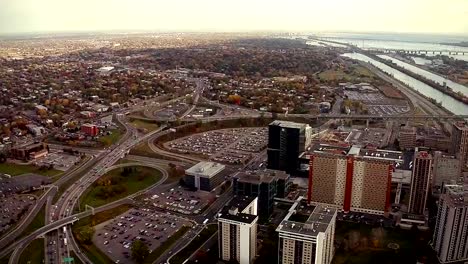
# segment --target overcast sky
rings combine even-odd
[[[9,33],[64,31],[148,30],[179,31],[260,31],[264,30],[285,31],[365,31],[425,33],[468,34],[468,0],[0,0],[0,34]]]

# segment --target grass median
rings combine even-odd
[[[215,224],[211,224],[213,225],[208,225],[207,228],[204,228],[201,233],[184,248],[178,253],[171,258],[170,263],[173,264],[182,264],[187,259],[214,234],[217,230],[217,225]]]
[[[0,163],[0,172],[6,174],[8,174],[12,176],[23,175],[21,174],[31,173],[40,175],[45,176],[56,176],[64,172],[61,172],[63,171],[52,169],[42,169],[39,167],[32,165],[23,164],[7,163]]]
[[[20,235],[19,237],[23,237],[28,235],[35,231],[36,230],[44,226],[45,224],[45,205],[43,205],[43,206],[39,212],[37,214],[32,221],[24,230]]]
[[[131,166],[112,170],[102,176],[88,188],[80,199],[81,208],[83,208],[87,205],[95,207],[101,206],[123,198],[142,190],[158,182],[162,177],[162,172],[153,168],[141,166]]]
[[[41,264],[43,263],[44,255],[44,240],[45,239],[41,238],[40,239],[36,239],[31,242],[23,251],[19,259],[19,263],[37,264]]]
[[[177,241],[189,230],[190,230],[190,227],[184,226],[181,228],[174,234],[165,241],[157,248],[153,251],[150,254],[145,260],[144,263],[147,264],[153,263],[155,261],[170,248],[171,248],[173,244]]]

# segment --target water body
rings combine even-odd
[[[468,95],[468,87],[465,86],[454,82],[448,79],[430,72],[407,63],[389,56],[387,55],[378,55],[378,57],[388,60],[390,60],[395,63],[399,66],[433,81],[434,81],[442,85],[444,84],[444,81],[453,91],[457,92],[460,92],[466,95]]]
[[[404,50],[411,50],[413,51],[418,50],[422,51],[427,50],[432,51],[460,51],[465,52],[465,54],[449,55],[448,52],[443,52],[443,54],[456,59],[468,61],[468,47],[463,47],[445,44],[441,43],[457,43],[468,40],[468,36],[440,36],[401,34],[349,34],[343,33],[341,34],[322,34],[318,36],[335,41],[354,45],[362,49],[381,49]],[[427,56],[435,56],[440,54],[432,54],[432,52],[427,54]]]
[[[407,75],[386,65],[359,53],[347,53],[342,55],[342,56],[350,58],[356,60],[367,62],[373,65],[383,71],[391,75],[396,79],[406,84],[413,89],[418,91],[422,94],[430,98],[432,98],[441,103],[442,106],[451,112],[458,115],[468,115],[468,106],[461,102],[455,99],[450,96],[445,94],[430,86]]]

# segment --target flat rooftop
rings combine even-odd
[[[214,176],[223,170],[224,170],[225,166],[221,164],[213,162],[206,162],[202,161],[204,162],[200,162],[188,169],[186,171],[187,174],[192,174],[192,175],[196,174],[201,176],[210,178]]]
[[[219,219],[224,219],[238,222],[247,223],[253,223],[258,216],[249,214],[243,212],[257,197],[240,196],[236,196],[223,208],[218,216]]]
[[[446,185],[445,188],[445,194],[449,196],[450,198],[449,202],[454,206],[461,206],[465,207],[468,206],[468,184],[463,185],[461,184],[456,184],[452,185]]]
[[[303,197],[299,197],[290,209],[288,213],[276,230],[277,232],[284,233],[289,233],[300,234],[304,236],[315,237],[321,232],[325,232],[337,213],[336,209],[320,205],[316,206],[309,206],[303,201]],[[305,219],[303,221],[299,215],[297,214],[309,216]]]
[[[269,183],[277,179],[281,179],[286,180],[289,176],[286,172],[282,171],[266,169],[266,170],[244,171],[239,172],[234,175],[233,177],[238,179],[239,182],[243,182],[255,184],[265,183]]]
[[[308,124],[292,122],[290,121],[276,120],[269,124],[271,125],[278,126],[282,127],[291,128],[301,129],[306,127],[307,125]]]

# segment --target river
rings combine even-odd
[[[460,92],[466,95],[468,95],[468,87],[454,82],[441,76],[435,74],[407,63],[394,58],[387,55],[376,55],[379,57],[388,60],[390,60],[399,66],[404,68],[408,70],[438,83],[442,85],[444,84],[444,81],[453,91],[457,92]]]
[[[461,102],[455,99],[450,96],[445,94],[430,86],[407,75],[384,64],[366,56],[362,54],[358,53],[348,53],[341,55],[349,58],[356,60],[367,62],[373,65],[383,71],[391,75],[396,79],[404,83],[415,90],[428,97],[434,99],[438,102],[441,102],[442,106],[451,112],[458,115],[468,115],[468,106]]]

